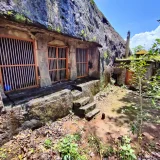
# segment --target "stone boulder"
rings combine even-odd
[[[42,124],[39,120],[33,119],[29,120],[31,121],[26,121],[22,124],[21,128],[23,129],[21,130],[30,129],[36,129],[42,126]]]

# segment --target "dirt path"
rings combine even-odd
[[[51,155],[58,154],[53,150],[45,150],[43,145],[45,139],[51,139],[54,144],[67,134],[80,133],[82,136],[79,146],[85,150],[89,160],[100,160],[99,156],[94,155],[92,150],[89,146],[88,139],[91,135],[95,135],[99,137],[104,144],[110,144],[113,139],[115,140],[123,135],[128,135],[130,128],[130,123],[136,119],[138,108],[135,104],[138,104],[138,96],[133,92],[126,89],[114,86],[111,86],[108,91],[104,91],[95,96],[95,101],[97,102],[97,106],[101,111],[96,117],[89,122],[84,119],[81,119],[75,116],[70,115],[55,122],[46,125],[34,131],[27,130],[20,133],[10,141],[3,146],[7,155],[8,159],[6,160],[12,160],[10,159],[18,160],[17,155],[22,155],[30,153],[30,149],[34,148],[34,153],[31,154],[32,159],[37,159],[44,160],[44,156],[48,160]],[[148,154],[148,149],[155,154],[160,154],[160,108],[153,108],[149,105],[151,104],[149,99],[144,99],[144,103],[143,103],[145,111],[144,113],[147,118],[144,125],[143,129],[145,138],[143,142],[144,147]],[[105,118],[103,121],[101,118],[103,113],[105,114]],[[154,151],[152,149],[154,145]],[[24,148],[25,146],[25,152]]]
[[[105,135],[109,135],[114,138],[117,138],[122,135],[128,134],[129,126],[129,125],[128,121],[124,114],[120,113],[118,113],[121,108],[125,106],[129,105],[132,103],[122,101],[122,100],[126,95],[128,91],[124,89],[122,89],[118,87],[113,87],[112,86],[111,91],[109,94],[105,93],[102,93],[102,96],[100,95],[96,96],[98,97],[95,97],[97,104],[97,106],[100,110],[101,111],[93,120],[89,121],[90,122],[84,120],[84,121],[81,120],[77,121],[78,126],[82,126],[79,128],[85,128],[85,130],[86,130],[92,133],[92,132],[96,132],[97,135],[105,141],[106,141],[107,136]],[[72,122],[65,122],[68,124],[64,124],[66,129],[69,126],[71,132],[72,128]],[[105,119],[103,120],[101,119],[102,115],[103,112],[105,115]],[[99,98],[99,96],[101,97],[100,100],[98,100]],[[75,127],[73,127],[74,129],[75,132]]]
[[[87,143],[87,136],[94,134],[96,134],[103,142],[107,144],[111,142],[111,140],[115,139],[115,140],[119,137],[130,134],[130,135],[134,140],[137,136],[133,136],[130,131],[131,127],[130,127],[132,122],[136,119],[138,111],[138,107],[137,105],[139,100],[137,95],[135,92],[122,88],[114,86],[113,85],[110,89],[109,93],[105,92],[100,93],[100,94],[95,97],[95,101],[97,102],[97,106],[101,111],[94,119],[90,121],[80,120],[76,121],[76,123],[71,121],[69,122],[64,123],[64,128],[69,130],[70,133],[78,132],[83,129],[86,143]],[[143,105],[147,119],[144,123],[143,131],[144,137],[143,141],[143,145],[146,150],[146,154],[148,157],[148,150],[152,151],[151,150],[150,145],[154,145],[155,148],[152,150],[156,149],[155,153],[153,150],[153,154],[158,154],[156,153],[157,151],[159,155],[160,153],[160,123],[158,123],[160,119],[160,111],[159,109],[155,109],[151,107],[151,103],[149,99],[144,99]],[[102,115],[103,112],[105,115],[105,119],[103,120],[101,119]],[[92,159],[99,160],[98,156],[90,159]],[[136,141],[131,141],[135,144]]]

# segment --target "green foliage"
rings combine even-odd
[[[108,157],[116,154],[116,153],[115,149],[111,146],[108,146],[105,150],[103,154],[104,157]]]
[[[160,56],[160,39],[156,39],[155,42],[150,50],[149,49],[148,55],[152,56],[150,58],[150,59],[154,58],[153,55],[155,56],[156,55]],[[159,58],[158,60],[160,60]]]
[[[134,151],[131,146],[130,143],[131,139],[127,136],[123,136],[125,137],[122,137],[122,145],[121,143],[119,152],[120,156],[120,159],[123,160],[133,160],[137,159],[136,155],[135,155]]]
[[[108,56],[107,51],[104,52],[104,57],[105,59],[109,57]]]
[[[135,122],[131,124],[130,129],[130,130],[132,133],[134,135],[138,133],[138,124]]]
[[[86,37],[87,36],[84,30],[81,30],[81,36]]]
[[[82,136],[80,132],[77,132],[73,134],[75,138],[76,141],[80,141],[82,137]]]
[[[13,11],[7,11],[7,15],[13,15]]]
[[[159,75],[160,70],[157,70],[157,71],[156,75],[152,77],[152,81],[149,82],[150,85],[148,93],[150,94],[148,95],[156,96],[160,96],[160,73]]]
[[[147,60],[149,60],[153,61],[160,62],[160,39],[156,39],[155,42],[152,47],[148,52],[148,54],[146,54],[144,58]]]
[[[105,148],[101,141],[102,140],[95,135],[90,135],[88,138],[88,142],[91,148],[93,148],[93,150],[97,153],[102,157],[102,156],[104,153]]]
[[[134,54],[135,54],[140,51],[145,49],[144,48],[144,47],[140,45],[138,45],[138,46],[132,49]]]
[[[52,28],[49,24],[48,26],[48,30],[52,30]]]
[[[57,27],[56,31],[59,33],[61,33],[61,28],[59,27]]]
[[[67,135],[67,136],[60,140],[56,147],[56,148],[60,153],[63,160],[87,160],[86,156],[82,154],[79,150],[77,142],[76,144],[77,138],[75,135]]]
[[[94,42],[96,42],[97,37],[95,36],[89,41]]]
[[[7,154],[6,149],[0,148],[0,160],[5,160],[7,158]]]
[[[95,4],[94,0],[90,0],[90,2],[93,6]]]
[[[26,17],[21,14],[17,13],[15,16],[16,21],[21,22],[25,22],[26,21]]]
[[[50,139],[46,139],[44,142],[44,146],[47,150],[48,149],[52,148],[52,141]]]

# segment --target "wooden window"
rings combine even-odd
[[[22,89],[34,87],[38,85],[37,67],[35,57],[34,46],[34,42],[31,40],[18,39],[11,37],[6,37],[0,36],[0,76],[1,84],[3,87],[5,92]]]
[[[76,56],[77,70],[77,76],[78,78],[88,76],[88,49],[83,49],[77,48],[76,51]]]
[[[68,79],[68,48],[66,47],[57,47],[49,46],[48,49],[48,55],[49,71],[50,77],[52,82],[54,82]]]

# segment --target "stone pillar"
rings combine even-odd
[[[40,75],[40,85],[41,87],[50,86],[52,84],[51,81],[49,73],[48,62],[48,38],[44,35],[40,35],[36,36],[37,38],[37,53],[38,63]]]
[[[77,78],[77,73],[76,58],[76,47],[73,45],[71,45],[70,48],[70,79],[72,80],[76,80]]]
[[[121,73],[117,78],[117,84],[120,85],[125,85],[126,75],[126,69],[124,68],[125,69],[121,69]]]
[[[99,55],[99,51],[97,47],[92,47],[92,49],[89,49],[89,61],[91,64],[92,65],[90,69],[89,67],[89,77],[98,78],[100,78],[100,72],[99,67],[100,69],[99,64],[100,63],[99,60],[100,62]]]

